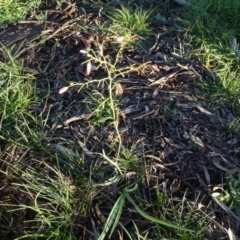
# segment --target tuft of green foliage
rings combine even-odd
[[[114,35],[118,38],[124,38],[126,42],[127,40],[129,45],[136,45],[137,41],[135,40],[143,39],[154,34],[151,28],[151,24],[153,21],[153,10],[149,9],[150,10],[143,10],[142,8],[138,7],[134,9],[128,5],[126,6],[121,6],[120,9],[116,9],[112,8],[111,11],[104,13],[111,21],[107,26],[98,26],[102,31],[110,33],[112,35]]]
[[[7,166],[8,171],[0,171],[0,175],[4,175],[6,183],[11,181],[11,189],[9,186],[5,185],[3,189],[9,188],[12,193],[18,193],[21,198],[16,198],[12,195],[9,195],[9,198],[0,203],[2,211],[0,213],[2,218],[1,223],[1,237],[9,236],[8,233],[13,233],[15,232],[18,237],[15,239],[20,239],[32,237],[43,237],[46,239],[73,239],[73,230],[76,216],[80,213],[81,217],[86,216],[88,198],[87,191],[88,185],[86,184],[79,189],[78,189],[70,175],[61,168],[57,159],[56,166],[52,166],[43,160],[34,159],[29,159],[32,164],[23,163],[23,161],[19,167],[17,162],[10,164],[1,160],[0,162],[1,166]],[[80,202],[78,201],[78,197],[82,198]],[[20,231],[20,230],[24,225],[24,230]],[[16,213],[19,217],[15,217]]]
[[[0,4],[0,28],[7,26],[7,24],[12,23],[19,20],[23,20],[25,17],[27,13],[27,9],[25,5],[22,1],[14,0],[16,1],[7,0],[3,0]]]
[[[214,192],[212,195],[217,198],[224,203],[232,210],[236,213],[239,218],[240,216],[240,172],[238,172],[236,177],[232,175],[230,175],[227,177],[226,178],[227,185],[227,189],[222,189],[224,188],[218,187],[214,188]]]
[[[21,115],[29,115],[27,109],[29,105],[35,101],[34,92],[34,85],[32,84],[34,79],[33,71],[22,66],[22,63],[15,61],[11,54],[7,49],[2,46],[0,49],[1,53],[8,57],[4,62],[0,62],[0,110],[1,114],[0,123],[0,139],[3,139],[10,134],[15,131],[14,129]]]
[[[190,240],[205,239],[209,239],[207,235],[208,229],[210,223],[208,219],[199,212],[198,212],[196,204],[192,205],[185,199],[185,195],[182,199],[174,199],[170,197],[165,195],[161,192],[158,192],[157,195],[156,207],[157,207],[161,220],[168,220],[175,224],[184,228],[188,228],[193,231],[184,231],[181,229],[174,228],[167,230],[159,226],[155,226],[155,232],[158,239],[175,239]]]
[[[19,20],[24,20],[29,11],[35,11],[40,5],[42,1],[42,0],[25,1],[19,0],[2,0],[0,4],[0,28],[6,26],[6,24],[13,23]]]
[[[87,106],[87,107],[91,113],[92,119],[91,119],[93,124],[103,124],[108,121],[113,121],[114,119],[113,113],[111,109],[111,99],[110,99],[106,96],[95,90],[93,90],[91,94],[87,92],[87,96],[84,100],[84,101]],[[118,106],[117,105],[117,101],[113,99],[114,105]]]
[[[130,195],[130,193],[134,192],[137,188],[137,184],[132,188],[124,188],[124,190],[115,203],[110,213],[103,230],[99,238],[98,239],[104,240],[110,230],[109,237],[110,239],[118,223],[123,210],[124,205],[126,200],[132,205],[137,213],[146,220],[150,221],[153,224],[168,227],[168,229],[174,229],[185,232],[193,232],[193,230],[189,229],[182,225],[174,223],[170,223],[167,219],[162,220],[154,217],[148,214],[147,212],[143,211],[133,199]],[[123,228],[126,232],[129,237],[130,233],[128,232],[126,228]],[[122,226],[122,224],[119,225]]]
[[[1,0],[0,5],[0,29],[5,27],[9,24],[14,23],[20,20],[25,20],[27,15],[30,13],[34,17],[39,20],[46,20],[46,12],[45,14],[40,12],[37,13],[40,7],[55,3],[55,1],[60,8],[62,0],[55,0],[51,1],[45,0],[33,0],[29,1],[19,0]]]
[[[150,28],[151,16],[152,11],[151,10],[145,11],[140,8],[136,9],[132,9],[131,7],[127,7],[121,6],[121,9],[118,9],[113,12],[112,17],[109,18],[113,20],[113,27],[120,35],[124,35],[128,32],[132,35],[142,35],[146,36],[152,34],[152,32]]]
[[[236,39],[239,39],[240,35],[240,27],[238,23],[240,20],[240,1],[234,0],[229,2],[222,0],[217,1],[199,0],[189,0],[191,7],[187,6],[186,11],[181,18],[183,25],[187,31],[189,38],[189,40],[193,47],[186,55],[192,57],[197,57],[203,64],[217,75],[219,83],[206,80],[204,85],[207,94],[213,96],[215,100],[220,99],[230,100],[236,107],[239,107],[240,87],[240,68],[239,70],[240,59],[239,48]]]

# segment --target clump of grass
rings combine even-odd
[[[5,24],[13,23],[19,20],[24,20],[28,12],[31,10],[35,11],[40,5],[43,1],[41,0],[26,1],[16,0],[2,0],[0,4],[0,28],[5,26]]]
[[[150,11],[145,11],[140,8],[135,10],[134,10],[130,7],[123,7],[122,5],[121,9],[117,9],[110,18],[113,20],[113,28],[115,28],[119,34],[125,35],[128,31],[132,34],[131,35],[137,34],[138,35],[143,35],[145,36],[151,34],[152,32],[149,25],[150,25],[150,17],[152,12],[149,10]]]
[[[88,96],[86,97],[84,101],[86,104],[88,108],[91,113],[92,118],[91,122],[95,125],[96,124],[104,124],[104,123],[113,121],[114,119],[113,113],[111,107],[111,99],[105,95],[100,93],[101,92],[95,91],[93,89],[93,92],[91,94],[87,93]],[[118,106],[117,105],[117,101],[113,99],[114,105]]]
[[[240,176],[240,172],[238,172],[236,177],[232,175],[230,175],[227,177],[226,178],[227,185],[227,189],[225,189],[221,187],[216,187],[213,189],[214,191],[212,194],[213,196],[217,198],[222,202],[228,206],[229,206],[229,208],[235,212],[238,217],[240,217]]]
[[[22,1],[14,0],[16,1],[4,0],[0,3],[0,28],[6,26],[6,24],[15,22],[15,21],[24,19],[27,13],[27,9],[25,5]]]
[[[174,199],[170,197],[166,196],[161,192],[157,192],[157,199],[155,207],[157,208],[161,219],[171,221],[172,223],[182,227],[191,229],[194,231],[184,231],[180,229],[176,229],[172,228],[167,231],[159,226],[154,226],[154,231],[158,239],[186,239],[190,240],[199,239],[208,239],[207,233],[208,235],[209,220],[199,212],[198,213],[197,207],[189,203],[183,199],[181,200]]]
[[[232,102],[237,107],[239,107],[240,87],[239,89],[240,77],[240,72],[239,65],[240,61],[239,52],[236,42],[233,47],[232,41],[240,38],[240,28],[238,23],[240,20],[239,10],[240,12],[240,2],[236,0],[228,2],[222,0],[216,1],[199,0],[201,1],[191,0],[189,2],[191,6],[182,17],[183,25],[186,27],[190,42],[194,48],[185,55],[192,56],[196,57],[208,68],[215,72],[221,84],[206,82],[205,89],[209,95],[214,96],[214,99],[224,99]]]
[[[117,225],[119,224],[130,238],[131,239],[131,235],[129,231],[120,223],[119,222],[123,209],[125,205],[125,201],[127,201],[135,210],[141,217],[150,222],[150,224],[154,224],[159,226],[163,226],[169,230],[170,229],[174,229],[180,231],[184,232],[182,233],[194,232],[193,230],[189,229],[182,225],[176,222],[173,223],[168,221],[166,218],[162,219],[156,218],[150,215],[145,211],[141,209],[134,199],[129,195],[138,189],[138,185],[134,185],[136,186],[132,188],[124,188],[123,191],[117,200],[112,208],[112,209],[106,222],[103,230],[99,238],[97,239],[105,239],[105,237],[109,234],[110,239]],[[146,237],[148,234],[148,232],[145,232]],[[136,224],[135,227],[136,229]]]
[[[121,156],[123,168],[125,172],[127,171],[131,171],[133,170],[137,172],[138,170],[139,172],[139,167],[140,167],[142,163],[140,158],[137,156],[136,149],[136,144],[135,144],[130,148],[125,148],[124,146],[121,152]]]
[[[239,117],[235,119],[229,124],[228,129],[229,132],[237,133],[238,137],[240,134],[240,119]]]
[[[150,26],[150,25],[153,21],[152,15],[153,11],[151,9],[146,11],[139,7],[140,8],[133,9],[132,7],[128,6],[121,6],[121,8],[119,9],[112,9],[111,13],[106,12],[107,17],[112,21],[107,28],[103,26],[101,26],[101,28],[109,33],[118,37],[122,37],[128,41],[130,42],[127,44],[136,44],[136,40],[139,40],[139,38],[153,35],[153,32]]]
[[[38,11],[41,6],[49,5],[49,3],[53,4],[55,1],[60,7],[62,1],[60,0],[51,1],[43,0],[26,0],[28,1],[20,0],[2,0],[0,3],[0,29],[5,27],[9,24],[14,23],[20,20],[24,20],[27,16],[29,14],[33,15],[35,17],[39,20],[46,20],[46,16],[45,14],[40,12],[37,13],[37,9]]]
[[[16,158],[12,164],[1,159],[1,167],[5,166],[5,171],[0,172],[1,177],[5,177],[6,185],[0,190],[3,192],[9,191],[11,194],[0,203],[2,209],[1,214],[1,236],[5,239],[10,236],[15,234],[20,239],[32,237],[42,237],[45,239],[74,239],[74,230],[77,216],[82,218],[86,217],[88,205],[88,184],[85,182],[79,189],[77,185],[78,181],[74,182],[70,174],[65,170],[56,157],[54,162],[53,156],[46,161],[42,159],[40,160],[32,158],[24,159],[19,163]],[[54,164],[49,164],[49,162]]]
[[[34,79],[33,71],[24,67],[21,63],[14,60],[9,51],[8,52],[3,46],[0,50],[3,54],[7,55],[7,58],[5,62],[0,62],[0,110],[1,114],[0,121],[0,132],[1,130],[0,138],[3,139],[7,136],[11,135],[11,133],[14,129],[21,115],[29,115],[27,109],[30,104],[34,101],[34,85],[32,84]]]

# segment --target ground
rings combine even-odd
[[[37,131],[36,135],[29,133],[28,150],[24,147],[24,138],[18,138],[21,145],[13,147],[6,139],[1,141],[1,155],[4,160],[2,171],[6,168],[5,159],[11,162],[14,169],[17,165],[22,172],[10,179],[6,179],[6,174],[2,174],[1,202],[8,196],[13,204],[18,205],[22,221],[9,214],[9,209],[1,212],[7,215],[2,220],[2,231],[7,232],[6,225],[11,219],[17,226],[14,230],[5,235],[12,239],[32,233],[33,220],[37,215],[45,214],[44,210],[37,212],[22,206],[38,206],[51,204],[47,208],[61,212],[61,203],[51,201],[42,195],[41,190],[20,188],[27,183],[38,179],[23,179],[32,170],[38,172],[44,186],[50,184],[51,179],[59,178],[57,166],[65,178],[58,181],[68,185],[70,194],[74,191],[74,200],[68,200],[81,202],[80,206],[74,203],[78,208],[67,224],[76,239],[93,239],[100,235],[111,211],[126,189],[137,186],[137,192],[133,197],[138,206],[157,219],[162,219],[166,213],[161,213],[160,206],[165,204],[162,211],[166,211],[168,203],[166,199],[172,199],[171,206],[177,209],[179,202],[185,206],[182,210],[194,209],[193,220],[199,216],[205,216],[207,230],[200,236],[207,240],[230,236],[225,230],[230,228],[234,235],[239,235],[239,218],[223,206],[213,195],[214,190],[222,187],[226,176],[231,176],[238,171],[240,165],[239,136],[231,129],[231,125],[238,116],[230,101],[221,99],[208,98],[204,88],[205,84],[216,84],[219,80],[217,76],[197,59],[181,56],[180,52],[189,50],[186,33],[177,29],[182,26],[173,21],[174,10],[165,22],[161,21],[153,23],[154,34],[147,36],[137,36],[133,45],[126,45],[121,38],[100,30],[97,24],[106,21],[106,16],[101,14],[98,7],[87,3],[76,3],[66,2],[60,9],[56,6],[48,6],[47,21],[34,20],[28,19],[8,26],[0,31],[0,40],[6,48],[11,49],[13,59],[21,62],[33,72],[36,96],[40,101],[28,107],[29,114],[33,114],[38,122],[33,128]],[[128,198],[120,217],[121,225],[130,232],[136,231],[135,223],[141,234],[148,231],[149,235],[148,239],[157,239],[166,230],[154,228],[155,222],[141,215]],[[190,234],[184,238],[170,231],[169,239],[196,239]],[[37,227],[39,236],[50,228],[50,224]],[[193,222],[185,225],[180,222],[174,222],[181,227],[193,228]],[[119,236],[116,230],[111,239],[117,239]],[[18,161],[10,158],[18,154]],[[171,221],[172,212],[165,219]],[[13,191],[10,186],[21,186]],[[1,58],[4,62],[7,57],[2,54]],[[56,185],[56,192],[63,187]],[[48,239],[64,239],[53,236]],[[122,236],[128,236],[123,230]],[[176,3],[171,6],[177,9]]]

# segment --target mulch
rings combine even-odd
[[[188,59],[180,56],[180,48],[185,47],[186,36],[177,30],[168,34],[164,33],[164,23],[155,25],[156,35],[144,40],[151,46],[146,49],[135,49],[131,47],[125,49],[119,61],[118,68],[134,66],[132,71],[113,80],[121,86],[122,94],[116,94],[120,100],[119,111],[119,131],[122,137],[123,144],[127,149],[135,145],[135,153],[145,168],[139,170],[144,175],[146,183],[142,187],[146,193],[146,201],[152,201],[157,181],[162,186],[161,191],[168,196],[183,197],[195,201],[196,195],[200,194],[201,203],[206,213],[214,212],[213,204],[215,199],[211,195],[215,186],[222,186],[225,176],[230,175],[238,170],[240,166],[239,137],[230,131],[230,126],[237,116],[231,103],[219,100],[213,103],[201,87],[208,81],[215,82],[219,79],[196,59]],[[103,148],[108,156],[115,156],[116,152],[112,148],[116,133],[113,127],[108,120],[103,124],[93,124],[97,117],[91,112],[91,95],[97,91],[104,95],[108,93],[107,84],[99,84],[98,80],[109,77],[105,68],[99,67],[97,62],[92,64],[91,72],[87,72],[86,62],[88,58],[84,51],[92,50],[99,51],[98,45],[103,45],[105,55],[115,60],[117,52],[117,44],[104,33],[100,33],[94,29],[96,19],[104,22],[104,16],[99,17],[99,13],[88,5],[80,5],[85,9],[88,23],[88,33],[80,24],[86,18],[79,11],[78,5],[71,3],[66,3],[61,10],[49,11],[47,23],[30,19],[8,27],[0,32],[0,40],[7,48],[11,48],[15,59],[22,59],[27,66],[36,70],[37,93],[42,97],[41,105],[35,106],[32,110],[39,116],[43,118],[48,116],[48,129],[45,136],[50,138],[49,148],[59,153],[61,162],[67,166],[71,164],[63,154],[67,153],[73,156],[77,152],[83,151],[84,159],[84,169],[89,169],[93,161],[100,161]],[[240,235],[239,223],[240,219],[223,209],[221,215],[214,213],[214,220],[227,229],[231,228],[236,235]],[[106,181],[115,175],[111,170],[103,170],[104,174],[97,174],[92,176],[95,183]],[[58,90],[68,85],[72,82],[76,84],[60,95]],[[170,17],[167,22],[168,26],[177,27]],[[235,221],[231,226],[230,221],[224,222],[226,215]],[[106,169],[109,163],[105,163],[104,169]],[[87,88],[82,86],[87,83]]]

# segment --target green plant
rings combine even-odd
[[[84,100],[85,104],[86,102],[87,107],[91,113],[90,112],[91,118],[91,122],[94,124],[103,124],[108,121],[113,121],[114,119],[113,113],[111,109],[111,100],[108,96],[104,95],[99,92],[95,90],[93,90],[91,94],[87,92],[87,96]],[[117,101],[113,99],[115,105],[117,106]]]
[[[111,34],[117,35],[118,37],[122,37],[128,41],[128,44],[136,44],[136,40],[138,40],[140,35],[141,36],[148,36],[153,35],[152,28],[151,30],[150,23],[153,21],[151,17],[153,11],[151,10],[146,11],[141,8],[134,9],[129,6],[125,7],[121,5],[121,9],[113,9],[111,14],[107,13],[106,14],[112,21],[107,28],[102,28],[104,29]]]
[[[42,1],[42,0],[27,1],[15,0],[2,0],[0,4],[0,27],[4,26],[6,24],[15,22],[19,20],[24,20],[27,14],[30,10],[33,11],[35,11],[40,5]]]
[[[130,7],[123,7],[122,5],[121,9],[118,9],[114,12],[112,17],[110,17],[113,21],[113,23],[119,31],[120,34],[122,30],[123,31],[130,31],[132,35],[139,34],[137,35],[145,34],[143,35],[148,35],[152,33],[150,28],[149,28],[151,12],[150,10],[146,11],[142,10],[141,8],[134,10]]]
[[[240,77],[238,50],[236,48],[236,42],[233,47],[232,40],[239,37],[240,29],[237,23],[240,19],[239,13],[240,7],[239,1],[233,0],[229,4],[225,1],[221,0],[216,3],[213,1],[202,0],[198,1],[194,0],[190,0],[191,7],[187,6],[187,11],[181,16],[181,20],[186,31],[189,41],[192,45],[192,49],[184,53],[185,56],[196,58],[201,61],[204,65],[215,73],[217,78],[217,82],[212,82],[212,78],[207,84],[203,84],[207,92],[206,95],[210,95],[215,99],[224,99],[232,102],[235,107],[239,107],[239,103],[237,100],[240,95],[239,87]],[[208,94],[210,90],[212,94]]]
[[[240,118],[237,118],[233,120],[229,125],[228,129],[231,133],[232,132],[239,134],[240,130]]]
[[[141,231],[138,227],[134,221],[132,221],[134,228],[135,231],[133,232],[128,231],[121,223],[119,223],[121,227],[127,235],[128,236],[130,240],[135,240],[135,239],[139,240],[141,239],[146,240],[148,239],[149,231],[147,231],[141,232]],[[145,234],[144,236],[142,235]],[[121,236],[120,237],[121,239]]]
[[[6,137],[10,135],[12,130],[14,131],[14,127],[19,124],[19,119],[21,115],[29,115],[27,108],[29,105],[35,101],[33,79],[34,81],[33,71],[22,66],[22,64],[14,60],[10,53],[3,45],[0,51],[7,56],[6,62],[0,62],[0,111],[2,114],[0,118],[0,131],[1,129],[0,139],[4,139]]]
[[[161,206],[166,203],[166,201],[167,197],[165,196],[163,192],[157,191],[156,198],[156,204]]]
[[[103,230],[99,238],[97,239],[102,240],[106,237],[106,235],[110,230],[109,237],[111,237],[119,221],[121,214],[122,213],[125,201],[126,200],[131,204],[140,216],[149,221],[156,224],[162,225],[169,228],[177,229],[181,231],[188,232],[194,232],[191,230],[183,227],[179,225],[170,223],[166,220],[161,220],[151,216],[142,210],[136,203],[130,195],[130,193],[135,191],[137,189],[137,185],[131,189],[127,188],[125,188],[120,196],[117,200],[112,209],[106,222]]]
[[[138,172],[141,165],[141,159],[137,155],[136,144],[131,145],[133,146],[127,148],[123,146],[122,147],[120,158],[121,164],[123,166],[123,170],[126,172],[129,171],[134,170]]]
[[[50,1],[44,0],[26,0],[28,1],[20,0],[2,0],[0,3],[0,29],[7,26],[8,24],[16,22],[20,20],[25,20],[26,16],[30,14],[35,17],[39,20],[46,20],[47,14],[48,13],[38,12],[37,14],[37,9],[38,11],[41,6],[46,6],[55,2],[57,3],[60,8],[61,4],[61,0]]]
[[[118,64],[121,59],[123,50],[129,42],[129,39],[125,39],[119,43],[115,43],[115,46],[118,50],[116,54],[113,58],[108,55],[105,55],[102,49],[104,49],[104,43],[102,44],[99,43],[101,51],[92,50],[86,55],[89,59],[85,62],[86,66],[90,66],[94,62],[95,65],[97,65],[97,69],[101,69],[105,72],[102,78],[95,80],[89,80],[85,83],[73,83],[68,86],[61,88],[65,91],[72,87],[78,87],[79,91],[85,92],[87,97],[84,101],[90,113],[87,119],[89,120],[94,124],[102,124],[108,122],[109,125],[112,125],[116,132],[116,137],[115,139],[119,142],[117,155],[116,159],[119,159],[120,151],[122,146],[121,142],[121,138],[118,127],[120,113],[119,109],[119,105],[121,100],[120,97],[123,92],[121,85],[117,80],[120,77],[122,77],[131,72],[138,71],[139,66],[122,66]],[[88,89],[91,89],[91,95],[88,91]],[[97,89],[99,90],[92,90]]]
[[[5,209],[4,217],[2,220],[2,226],[11,226],[11,229],[3,229],[1,234],[7,236],[8,232],[13,233],[14,229],[19,236],[15,239],[20,239],[32,237],[43,237],[46,239],[73,239],[73,230],[76,216],[79,214],[84,217],[87,211],[88,194],[88,188],[87,184],[78,189],[70,175],[62,170],[58,162],[55,167],[42,160],[31,159],[31,164],[25,165],[21,162],[21,166],[14,165],[4,162],[0,162],[7,166],[8,171],[1,171],[1,175],[5,175],[6,179],[11,180],[11,184],[12,192],[16,192],[23,197],[16,202],[14,200],[13,196],[10,195],[9,200],[5,199],[4,203],[0,202],[1,207]],[[22,225],[24,226],[24,231],[20,234],[18,227]],[[20,217],[13,218],[16,214]],[[78,197],[82,199],[78,202]],[[5,224],[7,220],[9,224]],[[18,179],[14,177],[19,176]]]
[[[181,114],[180,110],[179,110],[176,108],[171,108],[167,106],[165,106],[164,109],[164,111],[166,115],[167,116],[171,118],[178,119]]]
[[[160,226],[155,226],[155,230],[154,230],[156,234],[158,239],[169,239],[196,240],[200,238],[203,239],[208,239],[206,234],[208,226],[209,226],[209,222],[206,217],[201,215],[201,213],[197,211],[197,206],[191,204],[185,199],[184,195],[182,200],[173,198],[166,196],[161,192],[157,193],[157,198],[156,207],[160,213],[161,219],[170,221],[175,224],[184,228],[191,229],[193,231],[184,231],[180,229],[172,229],[168,231]]]
[[[240,172],[238,172],[237,177],[235,177],[231,175],[227,177],[226,176],[226,180],[228,188],[227,189],[219,188],[221,187],[216,187],[212,190],[214,190],[213,196],[218,198],[218,199],[224,203],[231,209],[235,211],[239,218],[240,216]]]
[[[16,21],[24,19],[27,13],[27,8],[26,8],[24,3],[20,1],[17,1],[5,0],[0,3],[0,27],[5,27],[5,24],[11,23]]]

